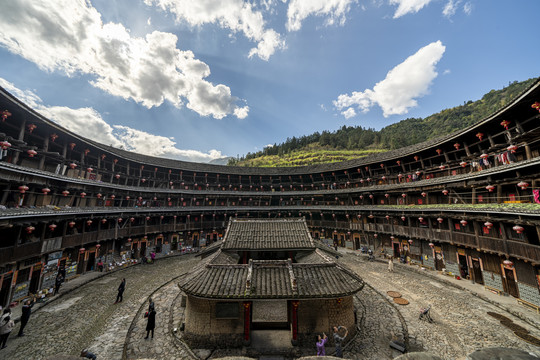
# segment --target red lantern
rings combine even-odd
[[[85,192],[81,192],[80,195],[83,199],[87,194]]]
[[[514,265],[513,262],[507,259],[503,261],[503,265],[507,267],[512,267]]]
[[[465,226],[469,223],[465,220],[461,220],[460,223],[462,226]]]
[[[2,114],[2,122],[6,122],[5,121],[8,117],[12,115],[8,110],[3,110],[1,114]]]
[[[57,225],[55,224],[51,224],[48,226],[51,231],[54,231],[56,229]]]
[[[72,143],[69,144],[70,149],[73,150],[76,145],[76,144],[72,142]]]
[[[115,195],[113,193],[110,197],[110,199],[114,200],[115,199]]]
[[[99,199],[101,199],[102,195],[103,194],[99,193],[95,195],[97,196],[96,197]]]
[[[43,194],[47,195],[51,190],[48,188],[44,188],[41,190]]]
[[[517,186],[519,186],[522,190],[526,190],[529,185],[527,182],[522,181],[518,183]]]
[[[540,113],[540,102],[536,102],[534,103],[530,106],[534,109],[538,110]],[[3,118],[4,120],[4,117]]]
[[[63,190],[65,191],[62,191],[63,196],[65,196],[69,195],[70,192],[67,190]]]
[[[384,164],[382,162],[380,165],[381,168],[384,168]]]
[[[371,193],[369,196],[370,199],[373,199],[373,195]]]
[[[430,242],[428,245],[432,248],[434,248],[435,245],[434,244]]]
[[[412,246],[413,241],[414,240],[410,239],[408,240],[409,244],[411,244]]]
[[[463,161],[461,162],[460,163],[461,167],[466,167],[467,166],[467,162]]]
[[[145,183],[146,181],[145,177],[144,179],[143,177],[141,180],[142,183]]]
[[[415,161],[418,161],[419,159],[419,158],[416,154],[414,157]]]
[[[130,219],[130,222],[132,222],[132,224],[135,220],[134,216],[133,218],[132,216]]]
[[[507,150],[513,152],[511,153],[515,153],[518,148],[517,146],[512,144],[513,145],[508,146],[507,149]]]
[[[38,154],[37,153],[35,150],[29,149],[31,150],[27,150],[27,152],[29,156],[29,157],[33,157]]]
[[[401,161],[399,160],[396,161],[397,165],[401,165]]]
[[[55,133],[54,133],[50,135],[51,141],[54,142],[58,137],[59,136]]]
[[[421,223],[422,221],[423,223],[424,219],[423,217],[419,217],[418,219]]]
[[[401,194],[402,198],[405,198],[407,195],[404,193]]]
[[[439,167],[440,170],[444,170],[445,169],[445,165],[441,164]]]
[[[386,176],[382,176],[382,180],[385,181],[386,180]]]
[[[521,234],[524,230],[524,228],[523,227],[519,225],[515,225],[513,228],[514,232],[515,231],[519,234]]]
[[[90,151],[89,149],[85,149],[84,151],[84,155],[87,156]]]
[[[421,171],[417,171],[414,173],[418,176],[422,175],[421,174]]]
[[[460,146],[460,144],[456,142],[454,145],[455,149],[458,150],[459,150]]]
[[[96,245],[96,249],[98,249],[102,246],[99,244],[98,244]]]
[[[89,227],[93,222],[92,220],[87,220],[86,223]]]
[[[116,164],[117,164],[118,160],[119,159],[114,158],[116,159],[113,159],[113,163]]]
[[[150,218],[148,215],[146,218],[147,221],[151,219]]]
[[[487,185],[486,188],[487,191],[488,189],[488,192],[493,192],[493,191],[495,188],[495,186],[491,185]]]
[[[440,224],[441,223],[445,220],[443,218],[439,217],[438,216],[437,220]]]
[[[27,127],[30,133],[32,133],[35,128],[36,128],[38,127],[34,124],[29,124]]]
[[[22,185],[18,187],[19,190],[21,194],[22,194],[29,190],[29,187],[25,185]]]
[[[484,134],[480,132],[479,131],[476,135],[477,138],[481,141],[483,140]]]
[[[0,144],[0,148],[3,150],[7,150],[10,146],[11,148],[11,143],[10,143],[7,141],[1,141]]]
[[[120,223],[124,220],[122,218],[118,218],[117,222],[118,221]]]
[[[35,227],[33,226],[29,226],[25,228],[27,229],[26,230],[28,234],[32,233],[35,229]]]
[[[374,217],[375,216],[371,214],[367,216],[369,217],[367,218],[373,219]]]
[[[91,173],[93,170],[93,168],[89,167],[86,169],[88,173]]]
[[[132,238],[128,238],[127,241],[130,242],[132,241]]]
[[[104,160],[106,158],[106,154],[102,154],[101,156],[101,160]]]
[[[427,193],[426,192],[422,192],[421,195],[422,197],[426,197]]]
[[[400,180],[403,176],[403,174],[399,173],[398,176],[398,177]]]
[[[483,159],[490,157],[489,156],[489,155],[485,153],[484,153],[479,156]]]
[[[120,179],[121,175],[120,174],[116,174],[115,177],[116,179]]]
[[[441,192],[445,195],[448,195],[449,191],[445,189],[446,190],[444,190]]]
[[[391,218],[389,217],[391,216],[387,215],[385,217],[387,220]]]
[[[77,224],[73,221],[69,222],[68,225],[72,228]]]
[[[441,149],[436,149],[437,154],[440,155],[442,151]]]
[[[378,234],[375,234],[373,235],[375,239],[376,238],[378,237]]]
[[[79,250],[80,253],[83,253],[87,250],[83,247],[81,247]]]
[[[389,198],[390,195],[387,193],[385,195],[386,198]]]
[[[404,217],[403,215],[401,218],[402,221],[405,221],[406,219],[405,215]]]
[[[103,218],[101,221],[102,224],[105,224],[107,221],[107,219]]]
[[[502,126],[507,130],[508,130],[508,126],[509,126],[511,122],[507,120],[503,120],[500,124]]]
[[[484,226],[489,229],[491,229],[493,227],[493,223],[492,223],[488,221],[484,223]]]
[[[71,169],[75,169],[77,166],[77,164],[75,163],[70,163],[69,165]]]

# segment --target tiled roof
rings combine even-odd
[[[244,265],[236,265],[214,264],[219,258],[219,254],[183,279],[179,284],[183,291],[190,295],[208,298],[233,299],[294,298],[303,298],[340,297],[354,294],[362,289],[364,285],[362,278],[333,262],[322,260],[315,264],[294,264],[286,260],[267,261],[263,260],[256,260]]]
[[[290,249],[315,248],[304,219],[258,219],[254,220],[232,219],[229,228],[224,240],[223,250],[229,250],[234,249],[267,250]]]

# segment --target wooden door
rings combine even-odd
[[[442,252],[435,252],[435,266],[436,270],[441,270],[445,267]]]
[[[479,259],[475,258],[471,258],[473,270],[474,281],[479,284],[484,284],[481,268]]]
[[[504,270],[506,281],[506,285],[507,291],[510,295],[514,297],[519,298],[519,292],[513,269],[510,269],[505,267]]]

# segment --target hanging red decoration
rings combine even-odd
[[[130,196],[125,196],[126,201],[127,200],[130,200]]]
[[[53,143],[59,136],[55,133],[54,133],[50,135],[50,138]]]
[[[122,218],[118,218],[117,222],[118,221],[120,223],[124,220]]]
[[[399,160],[396,161],[397,165],[401,165],[401,161]]]
[[[71,169],[75,169],[77,166],[77,164],[75,163],[70,163],[69,166]]]
[[[536,102],[532,104],[531,107],[539,111],[540,113],[540,102]]]
[[[442,190],[442,192],[444,195],[448,195],[449,191],[445,189],[446,190]]]
[[[121,175],[120,174],[116,174],[115,177],[116,179],[120,179]]]
[[[403,178],[403,174],[399,173],[398,176],[399,179]]]
[[[43,194],[47,195],[51,190],[48,188],[44,188],[41,190]]]
[[[34,124],[32,123],[27,126],[27,127],[30,133],[32,133],[35,128],[36,130],[37,126]]]
[[[464,161],[460,162],[461,167],[466,167],[468,163]]]
[[[522,181],[520,182],[516,185],[522,189],[522,190],[526,190],[529,185],[529,183]]]
[[[8,117],[12,115],[8,110],[3,110],[1,114],[2,114],[2,122],[6,122],[5,121]]]
[[[469,223],[467,221],[463,219],[463,220],[460,221],[460,224],[464,226],[465,226]]]
[[[488,189],[488,192],[493,192],[493,191],[495,188],[495,186],[491,185],[487,185],[486,188],[487,191]]]
[[[440,224],[441,223],[445,220],[443,218],[439,217],[438,216],[437,220]]]
[[[83,247],[81,247],[79,250],[80,253],[83,253],[87,250]]]
[[[107,221],[107,219],[103,218],[101,221],[102,224],[105,224]]]
[[[88,173],[91,173],[93,170],[93,168],[89,167],[86,169]]]
[[[54,231],[56,229],[57,225],[55,224],[51,224],[47,227],[49,227],[50,231]]]
[[[440,170],[444,170],[445,169],[445,165],[441,164],[439,167]]]
[[[481,141],[483,140],[484,134],[480,132],[478,132],[475,136]]]
[[[426,197],[427,193],[426,192],[422,192],[421,195],[422,197]]]
[[[18,187],[19,190],[21,194],[25,193],[28,189],[29,191],[29,187],[25,185],[22,185]]]
[[[493,223],[492,223],[488,221],[484,223],[484,226],[489,229],[491,229],[493,227]]]
[[[404,193],[403,193],[401,194],[402,198],[404,198],[408,195]]]
[[[515,231],[517,232],[515,233],[521,234],[524,230],[524,228],[523,227],[519,225],[515,225],[512,229]]]
[[[87,220],[86,223],[89,227],[93,222],[92,220]]]
[[[419,156],[415,155],[414,157],[415,161],[418,161],[419,160]]]
[[[515,264],[513,262],[507,259],[503,261],[503,265],[507,267],[511,267]]]
[[[87,194],[85,192],[81,192],[80,195],[83,199]]]
[[[63,190],[65,191],[62,191],[63,196],[65,196],[69,195],[70,192],[67,190]]]
[[[387,215],[384,217],[388,220],[391,218],[389,217],[391,216]]]
[[[404,221],[406,220],[406,217],[405,216],[401,216],[401,220]]]
[[[434,248],[435,245],[434,244],[430,242],[428,245],[432,248]]]
[[[28,234],[32,233],[35,229],[35,227],[33,226],[29,226],[25,228],[27,229],[26,230]]]
[[[421,174],[421,171],[417,171],[414,173],[418,176],[422,175]]]
[[[518,148],[517,146],[512,144],[513,145],[509,145],[507,148],[507,150],[513,152],[511,153],[515,153]]]
[[[35,150],[31,149],[29,150],[27,150],[27,152],[29,156],[29,157],[33,157],[38,154],[37,153]]]
[[[508,126],[509,126],[511,122],[507,120],[503,120],[500,124],[502,126],[507,130],[508,130]]]
[[[0,148],[3,150],[7,150],[10,146],[11,148],[11,143],[10,143],[7,141],[1,141],[0,144]]]
[[[73,143],[69,143],[69,146],[72,151],[75,147],[77,145],[75,144],[77,143],[71,142]]]
[[[423,223],[424,219],[423,217],[419,217],[418,219],[421,223],[422,221]]]
[[[385,196],[387,198],[389,198],[390,194],[386,193]]]
[[[84,155],[87,156],[90,151],[89,149],[85,149],[84,151]]]
[[[381,168],[384,168],[384,164],[382,162],[380,165]]]
[[[436,149],[437,154],[439,155],[443,152],[442,151],[441,149]]]
[[[106,158],[106,154],[102,154],[101,156],[101,160],[104,160]]]
[[[378,234],[375,234],[373,235],[375,239],[376,238],[378,237]]]
[[[77,224],[73,221],[72,221],[67,224],[71,227],[69,228],[72,228]]]
[[[488,154],[484,153],[483,153],[479,156],[483,159],[487,158],[490,156]]]
[[[411,244],[412,246],[413,241],[414,240],[410,239],[408,240],[409,244]]]
[[[113,193],[110,197],[110,199],[114,199],[113,200],[115,199],[115,195]]]
[[[101,199],[102,195],[103,194],[99,193],[95,195],[97,196],[96,197],[99,199]]]
[[[116,164],[117,164],[118,160],[119,159],[114,158],[116,159],[113,159],[113,163]]]
[[[100,244],[96,244],[96,249],[98,249],[102,246]]]
[[[460,146],[460,144],[456,142],[454,145],[454,148],[457,150],[459,150]]]

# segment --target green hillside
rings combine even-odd
[[[467,101],[462,105],[441,111],[425,118],[409,118],[383,128],[379,131],[359,127],[349,127],[345,126],[334,132],[325,131],[321,133],[317,132],[306,136],[289,138],[283,143],[274,145],[256,153],[249,153],[240,158],[229,160],[228,165],[256,167],[298,166],[341,161],[366,156],[373,152],[380,152],[415,144],[447,134],[467,127],[483,119],[509,103],[513,99],[534,83],[537,79],[533,78],[522,82],[514,81],[501,90],[492,90],[477,101]]]

